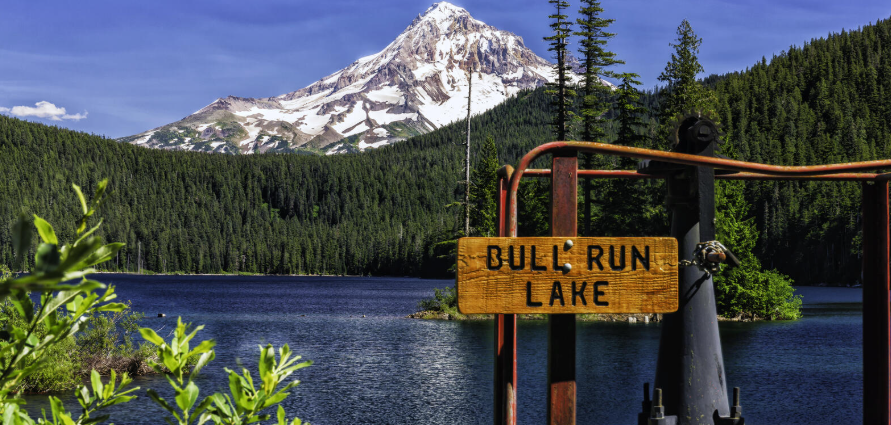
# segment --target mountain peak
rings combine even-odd
[[[461,18],[466,18],[473,19],[467,10],[447,2],[438,2],[431,5],[423,14],[419,14],[412,22],[408,29],[416,28],[420,22],[430,22],[442,29],[447,28],[450,23]]]
[[[454,5],[448,2],[443,1],[441,2],[433,3],[423,14],[422,16],[427,16],[432,14],[447,15],[454,15],[469,14],[469,12],[465,9]]]
[[[444,1],[432,5],[380,52],[366,56],[302,89],[271,98],[222,98],[182,120],[121,140],[152,147],[234,153],[279,152],[301,152],[330,153],[353,152],[386,145],[439,128],[466,116],[468,92],[472,69],[472,112],[476,114],[492,108],[522,90],[537,87],[554,78],[551,64],[528,49],[517,35],[495,28],[473,18],[467,10]]]

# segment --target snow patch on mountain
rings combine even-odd
[[[472,114],[479,114],[492,108],[524,89],[534,88],[554,80],[552,65],[525,47],[522,37],[495,28],[475,19],[464,9],[446,2],[439,2],[432,5],[380,52],[360,58],[345,68],[321,79],[308,87],[271,98],[243,98],[231,96],[217,100],[182,120],[120,140],[151,147],[233,153],[280,152],[309,151],[328,154],[354,152],[383,146],[433,130],[466,117],[468,89],[472,80]]]

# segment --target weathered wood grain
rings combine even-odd
[[[459,309],[463,314],[582,313],[668,313],[678,309],[678,256],[676,239],[651,237],[638,238],[582,237],[523,237],[519,238],[461,238],[458,243],[456,283]],[[513,270],[509,255],[513,246]],[[566,262],[572,266],[569,271],[563,270]],[[572,248],[565,245],[566,240],[572,240]],[[533,263],[531,247],[535,247],[535,258]],[[559,260],[554,263],[554,246]],[[524,252],[520,270],[520,251]]]

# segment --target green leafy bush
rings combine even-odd
[[[36,424],[20,406],[24,402],[16,396],[29,382],[60,381],[56,375],[70,373],[70,366],[55,364],[52,354],[72,348],[74,336],[80,329],[86,316],[102,312],[118,312],[126,308],[124,304],[110,302],[116,297],[112,288],[85,277],[96,270],[91,267],[108,260],[121,248],[122,244],[103,244],[101,238],[93,235],[102,223],[86,231],[87,221],[105,200],[107,181],[101,181],[91,202],[87,202],[79,187],[73,186],[82,206],[82,214],[76,225],[77,240],[70,244],[61,244],[52,225],[35,215],[33,223],[40,239],[34,258],[34,267],[27,276],[17,277],[4,272],[0,281],[0,297],[4,306],[5,329],[0,334],[0,411],[4,424]],[[90,418],[97,411],[114,404],[128,401],[134,397],[126,395],[139,388],[124,390],[130,381],[127,374],[122,375],[119,386],[115,374],[106,386],[101,383],[98,373],[92,372],[91,387],[82,386],[75,392],[83,410],[77,421],[66,412],[59,398],[50,397],[51,419],[43,418],[37,422],[69,425],[95,423],[107,419],[107,415]],[[22,214],[13,227],[12,237],[17,261],[21,264],[30,250],[32,235],[31,222]],[[31,298],[32,294],[39,294],[39,302],[35,303]]]
[[[145,315],[126,309],[118,312],[94,312],[84,315],[80,332],[48,347],[45,355],[47,359],[46,364],[24,379],[14,392],[34,393],[57,392],[72,389],[78,386],[84,378],[88,378],[92,370],[96,370],[102,375],[107,375],[112,371],[126,371],[131,375],[140,375],[152,372],[147,361],[156,355],[150,344],[133,344],[132,334],[138,332],[137,321]],[[27,325],[23,316],[8,300],[0,304],[0,328],[15,327],[21,328]],[[40,323],[33,332],[38,339],[44,339],[47,335],[46,325]],[[34,307],[35,311],[40,309],[40,304],[36,303]]]
[[[35,393],[56,392],[75,388],[81,381],[81,376],[79,376],[80,364],[72,354],[76,352],[75,336],[69,336],[46,348],[45,354],[47,361],[13,388],[13,392]],[[23,315],[18,312],[11,302],[7,300],[0,304],[0,328],[6,329],[13,328],[23,329],[28,325]],[[48,336],[46,326],[39,322],[33,333],[38,340],[42,340]],[[11,353],[7,353],[1,361],[3,365],[10,361]],[[26,361],[24,367],[30,366],[31,362]]]
[[[242,376],[227,368],[231,394],[214,393],[198,402],[200,390],[193,380],[200,370],[215,358],[214,341],[207,339],[190,350],[190,342],[204,326],[199,326],[187,334],[188,326],[179,319],[172,339],[169,344],[149,328],[139,329],[144,339],[156,345],[160,363],[152,363],[157,371],[170,370],[167,379],[175,394],[175,407],[150,388],[147,393],[154,401],[173,416],[175,423],[168,418],[167,422],[182,425],[211,421],[215,424],[246,424],[270,419],[271,414],[260,412],[277,405],[277,425],[301,425],[298,417],[287,423],[284,409],[278,404],[290,394],[286,392],[300,383],[295,380],[279,388],[280,384],[297,370],[312,365],[311,361],[294,364],[300,357],[291,357],[291,352],[287,344],[280,348],[278,361],[271,344],[260,348],[260,359],[258,369],[261,386],[256,389],[249,370],[242,368]],[[190,358],[199,358],[190,375],[186,375]]]
[[[726,317],[744,317],[754,319],[783,320],[793,320],[801,317],[801,296],[795,296],[791,278],[774,270],[764,270],[753,251],[758,240],[758,232],[754,223],[754,218],[749,217],[750,206],[743,197],[744,185],[739,181],[721,181],[716,186],[716,198],[718,206],[716,210],[717,238],[732,250],[739,258],[741,265],[718,274],[714,278],[716,286],[716,300],[718,313]]]
[[[78,187],[74,186],[84,212],[77,223],[77,240],[71,244],[60,244],[53,227],[36,215],[33,222],[40,238],[30,275],[15,277],[7,267],[0,268],[0,320],[5,327],[0,333],[0,416],[4,425],[82,425],[98,423],[110,418],[100,413],[102,409],[132,400],[139,387],[127,388],[132,381],[126,372],[119,378],[112,367],[108,383],[103,384],[97,370],[90,371],[90,385],[80,385],[74,392],[82,410],[76,419],[67,411],[59,398],[50,396],[50,415],[34,421],[22,407],[25,401],[17,396],[29,383],[49,381],[60,382],[76,376],[70,364],[60,364],[57,359],[67,357],[76,363],[75,342],[79,336],[86,354],[104,356],[134,348],[131,334],[136,330],[139,315],[123,313],[128,305],[110,302],[115,298],[114,288],[85,278],[96,270],[91,267],[111,259],[123,244],[103,244],[100,238],[93,235],[102,223],[86,231],[87,222],[104,200],[107,181],[101,181],[92,202],[88,203]],[[156,371],[164,373],[175,392],[176,409],[150,389],[148,395],[173,415],[179,424],[245,424],[269,419],[271,414],[263,412],[278,405],[276,413],[278,425],[298,425],[302,422],[296,418],[288,422],[284,410],[279,404],[299,382],[295,380],[278,388],[294,371],[312,364],[308,362],[296,364],[287,345],[280,348],[278,360],[271,345],[261,349],[259,375],[262,385],[256,389],[248,371],[243,369],[242,376],[228,370],[232,396],[217,393],[198,402],[199,388],[191,380],[214,356],[214,341],[204,341],[192,350],[188,344],[202,325],[186,335],[186,326],[179,320],[174,336],[168,344],[152,330],[144,328],[138,330],[147,341],[138,351],[144,352],[153,347],[156,361],[146,356],[147,361]],[[17,262],[22,263],[31,246],[32,230],[28,219],[22,215],[12,228]],[[30,294],[39,294],[39,302],[35,303]],[[183,378],[191,367],[192,373]]]
[[[132,338],[139,333],[139,322],[145,314],[131,311],[127,302],[128,309],[118,312],[94,313],[86,317],[84,328],[75,338],[75,356],[80,364],[80,375],[87,376],[91,370],[96,370],[102,375],[107,375],[111,370],[126,371],[131,375],[143,375],[153,371],[148,361],[157,357],[153,345],[146,343],[136,344]]]
[[[457,312],[457,293],[454,287],[447,287],[443,289],[434,288],[434,296],[423,300],[418,303],[418,311],[431,311],[449,313],[453,313]]]

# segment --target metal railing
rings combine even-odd
[[[734,174],[718,174],[714,178],[732,180],[777,180],[858,181],[862,183],[863,247],[863,374],[864,378],[863,415],[865,424],[891,424],[891,313],[889,291],[891,272],[889,253],[889,183],[891,174],[865,172],[891,168],[891,160],[884,160],[808,166],[779,166],[674,152],[668,152],[590,142],[561,141],[543,144],[529,151],[519,162],[516,170],[509,166],[502,167],[498,174],[497,212],[498,234],[503,237],[517,237],[517,190],[523,176],[554,178],[552,169],[528,169],[534,160],[551,153],[559,175],[551,186],[571,192],[572,200],[561,205],[553,204],[552,227],[563,229],[556,233],[575,232],[576,212],[557,214],[559,208],[570,208],[575,202],[577,178],[650,179],[667,177],[664,175],[644,174],[633,171],[601,170],[577,170],[577,154],[581,152],[611,155],[738,172]],[[495,321],[495,424],[516,424],[516,386],[517,380],[516,357],[516,315],[497,315]],[[572,412],[572,423],[575,415],[574,353],[573,355],[571,392],[568,386],[558,387],[550,375],[561,374],[568,365],[549,365],[549,423],[564,422],[550,410],[552,405]],[[572,343],[562,348],[549,346],[549,350],[556,349],[558,353],[574,349],[574,317],[572,323]],[[554,317],[561,326],[568,326],[568,318]]]

